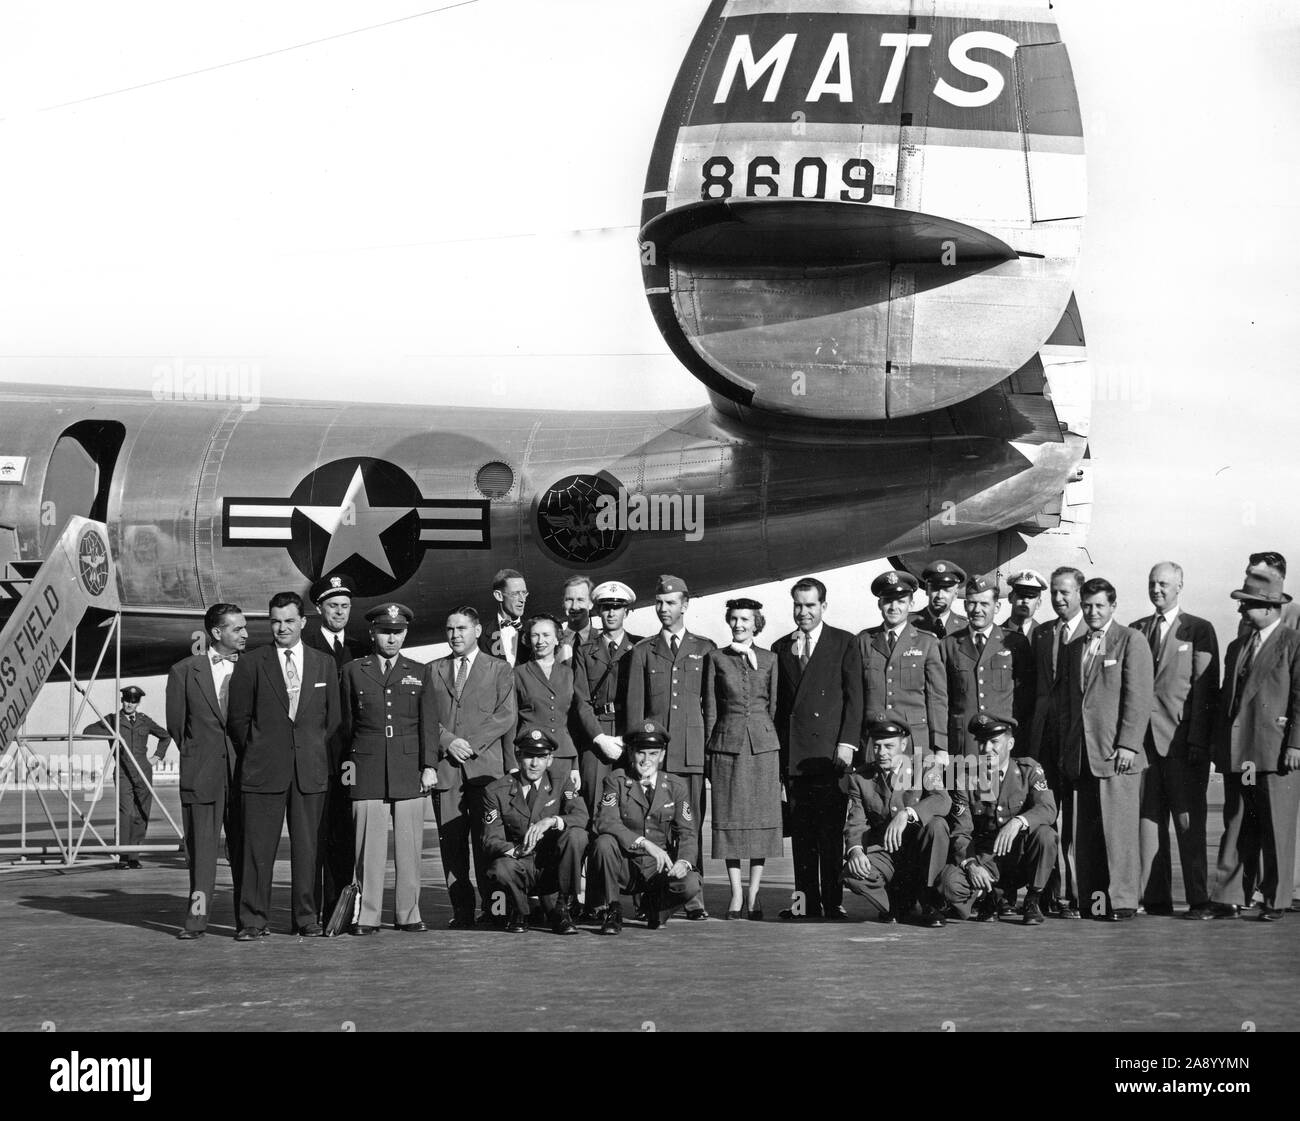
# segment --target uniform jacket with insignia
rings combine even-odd
[[[908,621],[920,630],[931,634],[939,640],[957,632],[967,625],[966,617],[951,609],[945,622],[931,615],[928,606],[922,610],[910,613]]]
[[[177,744],[180,756],[179,784],[182,804],[213,804],[228,785],[234,773],[235,755],[233,746],[226,732],[225,723],[213,678],[210,657],[205,653],[189,656],[176,663],[170,670],[166,687],[166,716],[168,731]]]
[[[455,691],[456,656],[451,654],[430,663],[429,682],[423,694],[421,766],[437,768],[437,790],[453,790],[458,769],[464,782],[483,785],[506,774],[514,758],[510,743],[516,728],[516,699],[512,669],[506,662],[479,651],[472,660],[459,703]],[[475,755],[461,764],[449,753],[450,744],[458,737],[468,742]]]
[[[346,663],[341,673],[342,737],[352,769],[351,800],[394,800],[421,797],[420,749],[423,692],[429,684],[429,667],[398,653],[386,678],[383,674],[381,657],[375,653]]]
[[[857,845],[865,850],[874,845],[883,845],[886,828],[900,810],[913,807],[922,826],[933,818],[946,816],[951,808],[951,796],[940,787],[932,790],[915,789],[907,770],[907,781],[900,777],[892,781],[879,767],[872,763],[853,771],[848,780],[849,799],[844,834],[845,853]]]
[[[513,847],[522,842],[530,826],[546,818],[561,817],[567,828],[584,829],[589,821],[585,801],[573,791],[571,780],[561,786],[553,782],[548,771],[542,776],[535,804],[530,813],[526,793],[528,784],[521,775],[508,775],[489,784],[484,793],[483,844],[485,856],[490,860],[508,855]]]
[[[609,775],[604,782],[597,815],[597,832],[614,836],[625,854],[638,864],[647,879],[655,874],[654,859],[633,846],[638,837],[643,836],[676,858],[694,865],[698,859],[698,837],[694,809],[689,805],[687,784],[676,776],[660,771],[656,777],[653,803],[648,805],[639,779],[621,772]]]
[[[604,632],[593,632],[592,638],[577,649],[572,662],[578,705],[578,724],[581,731],[580,748],[589,749],[597,735],[621,735],[626,727],[627,698],[632,648],[643,639],[625,632],[612,658]]]
[[[159,740],[157,755],[162,756],[172,739],[167,730],[138,710],[133,720],[127,719],[120,713],[109,714],[104,720],[94,722],[85,729],[83,735],[110,735],[121,723],[120,736],[132,754],[142,761],[146,759],[148,750],[148,741],[151,736]]]
[[[575,683],[573,669],[558,660],[553,661],[549,678],[535,659],[519,665],[513,671],[517,713],[516,733],[527,727],[541,728],[552,738],[556,745],[554,757],[558,759],[577,759],[577,751],[569,730],[578,725],[578,706],[575,696]],[[513,768],[516,764],[513,748],[508,750],[509,766]]]
[[[1232,719],[1231,712],[1238,665],[1247,647],[1241,639],[1235,639],[1228,647],[1214,733],[1214,761],[1220,773],[1241,772],[1249,762],[1259,772],[1279,772],[1283,752],[1290,747],[1300,749],[1300,632],[1279,625],[1258,650],[1241,690],[1241,701],[1236,720]]]
[[[1144,744],[1153,706],[1153,663],[1146,637],[1113,621],[1105,634],[1101,650],[1085,674],[1083,662],[1091,638],[1088,631],[1069,646],[1064,699],[1068,705],[1069,719],[1061,750],[1061,767],[1066,777],[1074,781],[1082,771],[1085,751],[1091,774],[1101,779],[1115,776],[1116,748],[1124,747],[1136,752],[1131,774],[1146,768],[1147,760]]]
[[[338,730],[341,720],[337,673],[332,660],[325,654],[300,643],[302,661],[299,698],[294,718],[289,717],[289,696],[283,674],[280,648],[272,644],[241,654],[229,681],[227,728],[240,758],[241,790],[252,793],[282,793],[294,782],[301,794],[323,793],[328,789],[331,757],[328,743]]]
[[[717,646],[709,639],[683,631],[675,663],[667,640],[662,631],[634,645],[630,658],[626,731],[646,720],[656,720],[668,731],[670,738],[663,769],[673,774],[703,773],[706,741],[702,704],[702,696],[705,656]]]
[[[1030,756],[1009,759],[1006,773],[996,791],[990,791],[990,798],[985,798],[977,791],[963,801],[956,815],[951,837],[951,862],[959,865],[967,856],[986,855],[993,853],[994,840],[1001,828],[1016,816],[1022,816],[1030,829],[1040,825],[1051,825],[1056,819],[1056,804],[1041,766]]]
[[[801,668],[798,653],[802,632],[797,630],[773,643],[773,652],[778,658],[778,691],[775,723],[782,750],[782,772],[791,776],[833,775],[836,770],[836,748],[841,742],[857,746],[861,733],[863,710],[863,676],[861,654],[854,634],[824,624],[807,666]]]
[[[903,626],[891,657],[886,637],[888,628],[882,624],[859,633],[857,640],[863,668],[864,688],[863,712],[864,723],[858,738],[864,749],[868,738],[864,720],[872,714],[893,709],[908,723],[915,743],[927,751],[947,750],[947,681],[936,637],[909,624]]]
[[[992,626],[982,653],[977,652],[972,629],[967,628],[942,640],[940,650],[946,673],[948,716],[948,747],[953,754],[975,755],[979,753],[979,743],[967,729],[971,718],[980,713],[1012,717],[1027,727],[1032,717],[1035,692],[1032,654],[1028,641],[1021,635]]]
[[[1171,627],[1167,627],[1165,639],[1155,663],[1154,706],[1147,741],[1148,753],[1161,757],[1185,755],[1189,744],[1208,750],[1211,744],[1219,678],[1219,655],[1217,637],[1211,624],[1202,618],[1186,613],[1180,608]],[[1132,624],[1149,642],[1157,619],[1153,613]]]
[[[772,652],[753,647],[758,669],[751,668],[747,658],[728,648],[714,649],[706,655],[703,705],[707,752],[725,754],[763,754],[781,750],[773,719],[776,709],[778,682],[777,658]]]

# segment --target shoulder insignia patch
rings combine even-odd
[[[689,801],[683,800],[681,804],[683,817],[687,820],[693,820],[693,816]]]
[[[485,825],[489,825],[495,822],[499,816],[498,810],[494,807],[489,809],[484,818]]]
[[[965,804],[960,802],[955,804],[953,808],[955,816],[959,816],[964,813],[965,813],[967,808]]]
[[[613,806],[617,804],[617,797],[615,793],[610,792],[603,795],[601,802],[601,806]]]
[[[1034,782],[1034,789],[1041,791],[1048,789],[1048,785],[1044,779]]]

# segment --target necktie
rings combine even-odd
[[[1095,667],[1097,658],[1101,650],[1101,646],[1104,636],[1102,632],[1095,632],[1089,637],[1083,665],[1083,680],[1086,685]]]
[[[897,640],[896,634],[893,630],[887,631],[887,643],[889,652],[892,657],[893,652],[894,652]]]
[[[1052,664],[1054,682],[1059,676],[1063,657],[1068,644],[1068,622],[1063,621],[1057,625],[1057,639],[1054,645]]]
[[[1254,631],[1249,644],[1236,673],[1233,698],[1230,713],[1230,718],[1235,719],[1239,712],[1241,704],[1242,694],[1249,677],[1260,643],[1260,631]]]
[[[802,650],[799,659],[801,668],[806,668],[810,657],[810,646],[811,640],[810,636],[806,633],[802,635]]]
[[[987,637],[983,632],[977,632],[974,637],[977,654],[977,656],[981,656],[984,649]]]
[[[468,671],[468,656],[461,656],[458,660],[458,665],[454,685],[455,696],[458,704],[460,702]]]
[[[616,659],[618,647],[618,643],[612,639],[607,642],[608,654],[610,661],[612,661]]]
[[[644,793],[647,806],[651,805],[653,801],[654,789],[654,782],[649,783],[643,782],[642,787]]]
[[[386,658],[382,659],[383,675],[386,679],[392,668],[392,659]]]
[[[530,784],[526,798],[528,808],[531,818],[537,799],[538,788],[536,784]]]
[[[670,648],[672,657],[675,662],[678,651],[679,645],[678,635],[674,634],[670,638]]]
[[[1157,613],[1149,634],[1150,647],[1154,657],[1158,657],[1163,641],[1163,629],[1166,622],[1163,613]]]
[[[299,701],[300,685],[300,677],[293,658],[293,650],[288,648],[285,652],[285,672],[289,696],[289,715],[291,720],[295,720]]]

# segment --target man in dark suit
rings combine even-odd
[[[1278,921],[1288,908],[1294,877],[1297,811],[1300,806],[1300,633],[1282,625],[1282,607],[1292,601],[1283,591],[1281,577],[1265,571],[1247,575],[1241,589],[1231,593],[1251,634],[1228,645],[1214,735],[1214,760],[1225,784],[1224,827],[1218,858],[1217,879],[1209,918],[1235,918],[1248,900],[1244,889],[1247,878],[1263,865],[1258,887],[1263,897],[1259,918],[1265,921]]]
[[[342,734],[347,746],[342,788],[349,792],[355,823],[354,874],[360,890],[359,907],[351,933],[356,936],[374,935],[380,929],[390,818],[392,822],[395,875],[394,926],[397,931],[418,933],[428,930],[420,914],[420,872],[427,791],[420,766],[422,735],[423,696],[428,678],[426,666],[400,653],[414,614],[405,605],[389,601],[366,612],[374,652],[346,663],[341,674]]]
[[[1136,913],[1140,892],[1139,830],[1141,775],[1147,764],[1144,744],[1153,706],[1153,664],[1149,645],[1142,635],[1113,621],[1117,594],[1110,582],[1096,577],[1085,582],[1079,592],[1088,635],[1068,648],[1066,692],[1070,715],[1062,746],[1061,765],[1065,779],[1073,785],[1077,798],[1075,845],[1081,909],[1087,907],[1094,918],[1112,921],[1130,920]]]
[[[230,678],[247,640],[246,620],[237,604],[217,603],[208,608],[203,621],[208,650],[180,660],[169,672],[166,689],[166,716],[168,731],[177,744],[180,756],[179,782],[190,886],[189,901],[183,929],[176,936],[183,941],[203,938],[214,904],[218,847],[224,822],[233,883],[234,913],[238,920],[242,866],[236,814],[233,825],[227,807],[239,801],[240,793],[234,782],[236,754],[226,730]]]
[[[1035,616],[1041,602],[1043,592],[1047,590],[1048,584],[1036,570],[1025,569],[1008,577],[1010,614],[1000,625],[1004,631],[1017,633],[1029,640],[1037,627]]]
[[[1042,766],[1058,809],[1058,843],[1057,867],[1042,898],[1042,908],[1047,914],[1068,919],[1079,919],[1077,882],[1073,843],[1075,815],[1074,791],[1060,770],[1061,739],[1068,716],[1068,702],[1064,688],[1070,643],[1080,640],[1086,631],[1080,604],[1080,590],[1085,580],[1081,571],[1066,565],[1055,570],[1050,577],[1050,601],[1056,620],[1037,627],[1030,641],[1034,662],[1035,700],[1026,745],[1017,751],[1034,757]]]
[[[919,629],[930,633],[940,640],[961,629],[967,622],[964,618],[951,609],[958,590],[967,581],[966,573],[952,561],[938,560],[923,570],[921,584],[927,593],[927,604],[922,610],[911,614],[909,621]]]
[[[318,888],[322,922],[328,920],[343,889],[352,882],[355,857],[355,835],[352,800],[341,782],[341,770],[347,739],[341,728],[330,740],[330,781],[322,823],[322,833],[318,848],[321,866]],[[355,586],[347,575],[335,575],[318,580],[309,590],[309,597],[316,607],[320,620],[307,623],[303,632],[303,644],[330,655],[338,672],[354,659],[366,655],[366,645],[348,638],[346,634]]]
[[[942,774],[913,757],[908,727],[901,714],[889,712],[869,715],[866,723],[870,763],[859,767],[848,779],[848,806],[844,829],[845,885],[867,903],[869,918],[890,922],[906,917],[917,900],[922,904],[922,925],[938,928],[946,925],[936,885],[948,858],[950,838],[946,818],[952,804],[949,794],[943,789]]]
[[[585,804],[570,781],[552,780],[549,771],[556,744],[546,732],[537,728],[525,728],[515,737],[514,748],[520,771],[496,780],[487,787],[484,798],[483,841],[485,858],[490,861],[488,877],[503,888],[509,900],[505,930],[509,933],[526,933],[530,894],[538,894],[556,934],[566,935],[579,933],[570,912],[581,878],[588,837],[588,817]]]
[[[517,712],[513,674],[507,662],[482,652],[477,644],[483,631],[473,607],[460,607],[448,616],[446,630],[450,654],[431,663],[422,698],[422,782],[432,789],[441,856],[453,913],[451,928],[472,928],[475,923],[475,890],[469,879],[471,852],[483,911],[479,918],[486,923],[493,920],[482,833],[484,791],[489,784],[508,773]]]
[[[876,596],[883,623],[858,633],[857,639],[863,671],[863,715],[888,711],[898,712],[908,724],[912,742],[918,752],[934,756],[936,766],[947,765],[947,702],[946,677],[937,640],[932,633],[918,629],[907,617],[911,600],[918,586],[916,578],[899,570],[883,573],[871,583],[871,593]],[[859,742],[866,749],[869,738],[865,725],[860,733]]]
[[[486,652],[513,667],[531,660],[532,654],[523,629],[524,614],[529,594],[526,580],[520,572],[512,569],[501,569],[494,576],[492,587],[492,601],[487,610],[476,614],[482,633],[483,644]]]
[[[632,648],[643,639],[624,631],[626,616],[635,602],[635,593],[627,585],[617,581],[607,581],[599,585],[593,594],[603,628],[577,649],[573,660],[578,710],[581,792],[593,821],[605,778],[623,759],[622,733],[627,726],[627,700]]]
[[[152,778],[152,762],[161,762],[171,741],[168,731],[139,709],[139,703],[145,694],[143,689],[132,685],[120,689],[121,707],[119,712],[93,723],[84,729],[84,735],[109,737],[111,751],[114,733],[120,734],[123,747],[118,749],[115,783],[117,792],[119,843],[133,848],[144,844],[153,801]],[[116,866],[120,869],[140,869],[139,852],[123,850]],[[148,742],[151,737],[158,739],[153,760],[148,754]]]
[[[778,660],[778,692],[775,724],[781,744],[782,773],[786,776],[796,895],[791,907],[780,912],[780,918],[790,920],[845,917],[841,873],[843,858],[842,827],[848,801],[842,783],[852,766],[862,723],[862,664],[854,635],[825,624],[826,588],[820,580],[806,576],[791,587],[795,631],[772,644]]]
[[[238,940],[250,941],[267,935],[274,864],[287,811],[291,851],[291,913],[295,932],[306,937],[322,934],[316,885],[319,835],[329,777],[329,741],[339,727],[340,715],[337,674],[331,659],[300,641],[305,622],[303,599],[293,591],[272,595],[269,610],[273,644],[241,655],[230,681],[227,729],[239,757],[245,835]]]
[[[627,771],[612,773],[606,778],[599,805],[595,837],[591,847],[590,882],[597,906],[604,905],[601,935],[618,935],[622,927],[621,892],[642,893],[648,929],[659,929],[677,908],[684,905],[689,914],[702,889],[698,871],[698,815],[690,801],[685,780],[660,770],[671,737],[659,722],[649,719],[631,728],[624,737],[629,758]]]
[[[1147,914],[1173,914],[1171,859],[1168,826],[1172,814],[1189,911],[1209,910],[1206,849],[1207,792],[1214,707],[1218,690],[1218,642],[1210,622],[1183,611],[1178,604],[1183,584],[1183,569],[1171,561],[1153,566],[1148,581],[1149,596],[1156,611],[1131,625],[1148,639],[1155,664],[1154,706],[1145,744],[1148,765],[1142,776],[1140,833],[1142,902]]]
[[[657,582],[655,608],[662,628],[658,635],[638,642],[630,655],[628,698],[628,727],[635,728],[649,721],[663,725],[669,736],[663,772],[684,779],[697,820],[702,822],[707,808],[704,771],[706,742],[702,703],[704,656],[717,645],[711,640],[686,631],[685,614],[689,604],[689,591],[684,579],[662,574]],[[688,902],[686,917],[692,919],[708,918],[700,895]],[[702,857],[697,847],[695,870],[702,875]]]

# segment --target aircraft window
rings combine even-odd
[[[475,482],[478,490],[485,497],[491,499],[503,498],[510,492],[514,483],[514,472],[507,464],[500,462],[491,462],[478,469]]]

